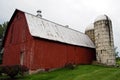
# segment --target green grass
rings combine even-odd
[[[120,68],[113,68],[100,66],[90,65],[79,65],[81,66],[77,66],[74,70],[66,69],[67,68],[59,69],[54,71],[42,73],[30,75],[24,76],[26,77],[22,77],[18,80],[120,80]]]
[[[120,60],[116,60],[116,64],[120,66]]]

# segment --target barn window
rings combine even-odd
[[[20,54],[20,64],[23,65],[23,61],[25,60],[22,59],[24,58],[23,54],[24,56],[23,52],[24,54],[23,50]]]

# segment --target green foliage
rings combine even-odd
[[[0,74],[1,76],[4,71],[3,66],[0,66]]]
[[[114,48],[115,52],[116,62],[116,64],[119,68],[120,64],[120,59],[119,52],[117,50],[118,47],[116,47]]]
[[[3,36],[7,28],[8,22],[4,22],[3,24],[0,24],[0,39],[1,39],[5,36]]]
[[[0,53],[0,64],[2,64],[2,58],[3,54]]]
[[[4,73],[6,74],[12,78],[13,78],[17,75],[19,71],[19,67],[16,65],[14,66],[5,66],[3,72]]]
[[[76,66],[70,63],[68,64],[66,64],[65,67],[66,68],[73,70],[75,67]]]
[[[116,59],[116,63],[119,68],[120,66],[120,57]]]
[[[119,52],[117,50],[118,47],[116,47],[114,48],[115,52],[115,55],[116,59],[119,58],[119,54],[118,56]]]
[[[19,79],[20,80],[120,80],[120,75],[119,77],[120,73],[120,68],[115,68],[102,66],[90,65],[79,65],[81,66],[77,66],[72,70],[66,68],[60,69],[54,71],[42,73],[35,74],[26,76]]]
[[[19,75],[23,76],[25,72],[27,72],[29,70],[26,66],[20,65],[14,65],[10,66],[0,66],[0,74],[4,74],[3,73],[10,77],[10,78],[14,78],[15,76]]]
[[[0,40],[3,36],[3,30],[4,32],[2,25],[0,25]]]
[[[3,24],[0,24],[0,53],[1,51],[2,49],[2,44],[5,33],[7,28],[8,22],[4,22]],[[0,64],[2,64],[2,54],[1,52],[0,54]],[[1,42],[1,40],[2,40],[2,41]]]

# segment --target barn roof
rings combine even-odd
[[[88,36],[83,33],[80,32],[67,27],[61,25],[45,19],[40,17],[38,17],[34,15],[27,13],[25,13],[25,15],[29,29],[30,33],[32,36],[46,39],[50,40],[57,41],[64,43],[70,44],[73,45],[82,46],[86,47],[95,48],[95,47],[93,43],[89,38]]]

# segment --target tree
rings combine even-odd
[[[3,35],[3,28],[1,24],[0,25],[0,39],[2,39]]]
[[[114,50],[115,50],[115,54],[116,60],[119,60],[120,59],[119,54],[119,52],[117,50],[118,47],[115,47]]]
[[[0,24],[0,63],[2,63],[2,52],[1,54],[2,48],[2,44],[6,30],[7,28],[8,22],[9,21],[5,22],[2,24]]]

